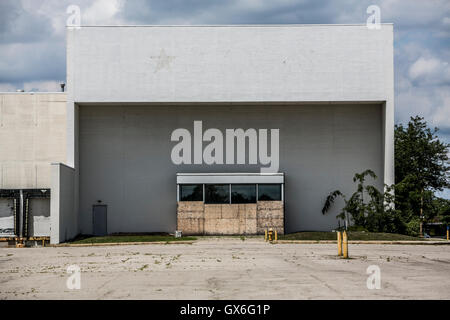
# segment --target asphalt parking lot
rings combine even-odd
[[[11,248],[0,248],[0,299],[450,299],[450,245],[392,245],[354,244],[349,247],[350,259],[346,260],[336,256],[336,244],[269,244],[258,238],[242,240],[238,238],[206,238],[191,244],[161,244],[85,247]],[[368,275],[367,270],[370,265],[380,269],[380,289],[369,289],[367,283]],[[80,289],[76,288],[78,273],[67,273],[68,266],[75,266],[68,270],[79,270]],[[71,281],[68,289],[67,281],[70,276]],[[376,281],[370,281],[372,288]]]

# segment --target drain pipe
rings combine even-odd
[[[17,204],[17,198],[15,194],[14,195],[13,203],[14,207],[13,211],[14,215],[14,236],[17,237],[18,233],[18,221]]]
[[[23,191],[21,188],[20,193],[20,208],[19,225],[19,238],[22,238],[23,236],[23,230],[24,206],[24,202]]]

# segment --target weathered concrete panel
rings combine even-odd
[[[177,217],[177,229],[182,230],[184,235],[199,235],[204,233],[204,206],[203,202],[178,202]]]
[[[238,219],[239,217],[239,205],[237,204],[223,204],[222,206],[221,204],[222,217],[220,218],[225,219]]]
[[[258,201],[257,206],[257,231],[259,234],[263,234],[265,229],[271,228],[277,231],[278,234],[284,234],[284,205],[282,201]]]
[[[202,218],[180,218],[178,221],[178,229],[182,231],[184,235],[202,235],[204,232],[204,219]]]
[[[222,217],[222,205],[218,204],[206,204],[205,207],[205,218],[206,220],[215,219],[221,219]]]
[[[263,234],[266,228],[274,228],[280,234],[284,234],[284,221],[283,202],[269,201],[253,204],[204,204],[201,202],[183,202],[178,202],[177,217],[177,228],[187,235],[246,235]]]
[[[219,221],[222,219],[206,219],[205,217],[204,222],[204,234],[207,235],[213,235],[220,234],[219,232],[220,228]]]
[[[204,218],[204,207],[203,202],[178,202],[178,219],[195,219]]]
[[[257,215],[257,204],[239,204],[240,217],[244,215],[246,219],[250,220],[252,219],[256,219]]]
[[[245,234],[250,235],[258,234],[257,233],[257,219],[248,219],[246,220],[245,229]]]
[[[66,93],[0,93],[0,185],[0,189],[50,188],[51,182],[50,163],[55,162],[66,162],[66,127],[67,122],[66,115]]]
[[[227,102],[322,101],[382,101],[393,98],[391,90],[393,86],[393,25],[383,24],[381,30],[369,30],[365,24],[357,25],[282,25],[214,26],[159,26],[70,28],[67,35],[68,87],[70,91],[70,100],[77,102]]]

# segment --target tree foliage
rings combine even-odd
[[[328,212],[337,198],[343,198],[344,206],[337,217],[346,220],[351,219],[354,225],[375,232],[392,232],[418,235],[422,220],[430,220],[437,217],[442,222],[450,225],[450,200],[442,199],[435,196],[435,192],[450,187],[448,154],[450,145],[440,141],[437,136],[438,128],[431,130],[422,117],[417,116],[412,118],[406,127],[401,124],[395,126],[395,185],[389,186],[385,184],[383,193],[372,185],[365,184],[367,178],[377,179],[375,173],[369,169],[355,175],[352,182],[357,183],[356,190],[349,198],[337,189],[328,195],[322,210],[323,215]]]
[[[409,221],[421,216],[426,220],[433,218],[436,214],[434,193],[450,186],[449,179],[449,168],[448,155],[450,145],[440,141],[437,136],[438,129],[431,130],[421,116],[412,117],[406,128],[401,124],[395,126],[395,180],[396,208],[400,210],[404,220]]]
[[[365,184],[366,178],[369,177],[376,179],[375,173],[371,170],[365,170],[364,172],[356,173],[353,180],[357,184],[356,191],[348,198],[339,190],[332,191],[327,197],[322,212],[324,214],[329,211],[336,199],[340,196],[344,201],[344,206],[337,217],[346,220],[351,219],[353,224],[373,232],[400,232],[399,225],[405,229],[404,224],[399,219],[399,215],[397,211],[394,207],[394,199],[392,187],[385,186],[385,192],[381,192],[374,186]]]

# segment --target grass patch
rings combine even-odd
[[[81,239],[77,239],[70,243],[75,244],[87,244],[106,243],[139,242],[168,242],[187,241],[191,241],[198,239],[195,237],[187,237],[175,238],[174,236],[166,235],[111,235],[109,236],[100,237],[86,236]]]
[[[350,231],[348,234],[348,240],[388,241],[412,241],[423,240],[423,239],[416,237],[409,236],[400,234],[388,233],[374,233],[370,232]],[[299,232],[283,235],[279,235],[277,239],[284,240],[337,240],[337,234],[334,232]]]

